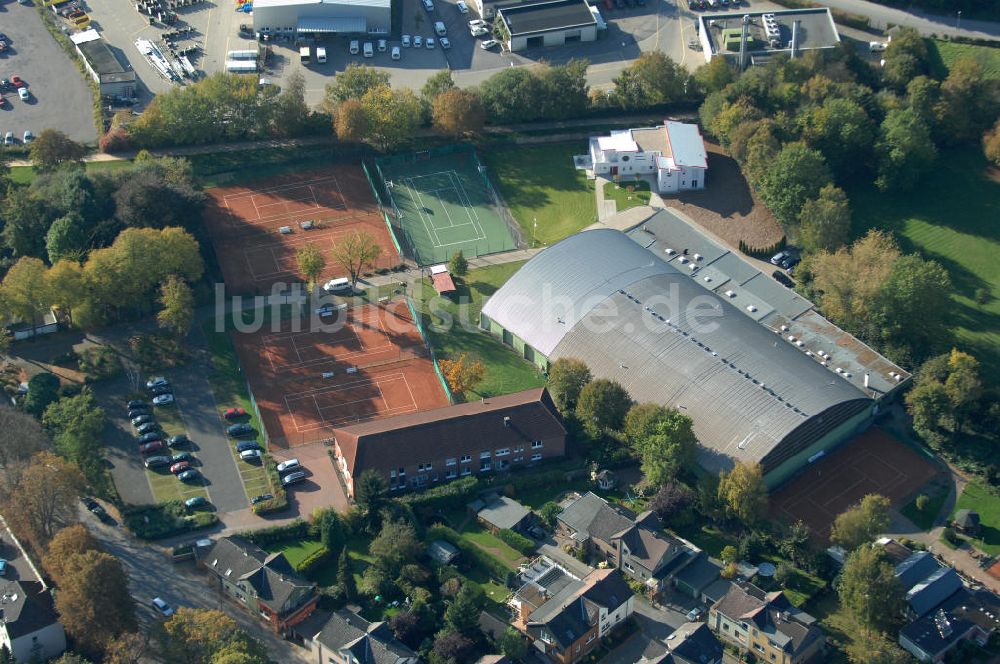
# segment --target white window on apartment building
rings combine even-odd
[[[542,459],[542,455],[540,453],[536,453],[531,456],[531,460],[534,461],[538,461]]]
[[[532,449],[539,449],[543,447],[543,442],[539,440],[537,440],[532,442]]]
[[[472,459],[471,455],[467,454],[461,457],[461,463],[470,463]]]
[[[483,460],[487,460],[491,458],[491,454],[490,451],[482,451],[480,455],[480,459]]]
[[[456,458],[447,458],[446,461],[446,466],[452,466],[456,465]]]
[[[471,474],[471,468],[469,467],[463,467],[461,471],[461,476],[466,476]]]
[[[457,477],[457,472],[453,470],[448,470],[445,477],[447,479],[453,479]]]
[[[506,456],[510,454],[510,449],[508,448],[503,448],[496,450],[495,455],[499,457]]]

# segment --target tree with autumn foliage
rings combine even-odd
[[[485,368],[482,362],[475,358],[471,358],[467,353],[463,353],[455,360],[440,360],[440,368],[451,391],[456,394],[464,394],[470,392],[483,380],[485,373]]]
[[[97,541],[83,524],[73,524],[58,531],[49,544],[47,552],[42,560],[43,567],[56,585],[61,585],[68,565],[73,556],[100,549]]]

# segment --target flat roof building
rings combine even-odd
[[[497,16],[508,36],[504,43],[510,51],[519,51],[546,46],[557,46],[576,41],[595,41],[597,33],[597,22],[586,0],[539,0],[497,7]]]
[[[273,35],[286,35],[294,38],[318,38],[340,34],[357,35],[384,35],[390,33],[391,17],[391,0],[253,0],[253,25],[256,32]]]
[[[117,59],[105,40],[101,37],[97,30],[91,29],[69,36],[83,62],[87,71],[98,85],[101,96],[114,96],[132,98],[136,96],[136,76],[133,69],[124,67]]]
[[[698,35],[706,61],[710,61],[714,57],[727,57],[738,63],[745,26],[746,30],[746,65],[765,63],[769,58],[778,53],[786,53],[794,57],[808,51],[835,48],[841,40],[829,8],[817,8],[782,10],[762,12],[704,14],[698,17]]]

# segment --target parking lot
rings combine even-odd
[[[16,75],[26,82],[30,95],[27,101],[22,101],[13,88],[3,92],[5,101],[0,111],[0,133],[12,132],[16,142],[20,143],[26,129],[37,135],[42,130],[48,128],[58,129],[77,141],[93,143],[96,139],[91,91],[75,64],[49,34],[35,8],[10,1],[0,5],[0,27],[8,39],[9,50],[0,55],[0,77],[8,79]]]

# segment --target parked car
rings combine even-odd
[[[282,486],[286,487],[299,482],[303,481],[306,477],[305,472],[297,471],[282,477]]]
[[[422,2],[423,6],[426,11],[430,12],[434,10],[434,5],[432,1],[433,0],[422,0]]]
[[[241,418],[246,416],[247,414],[246,410],[242,408],[227,408],[223,413],[223,417],[227,420],[231,420]]]
[[[469,14],[469,8],[464,0],[457,0],[456,7],[461,14]]]
[[[259,460],[261,457],[261,451],[258,449],[248,449],[239,453],[240,459],[246,461],[250,461]]]
[[[184,434],[179,434],[171,437],[167,440],[167,445],[170,447],[175,447],[184,446],[190,444],[190,439]]]
[[[428,49],[434,49],[435,47],[435,38],[431,37],[427,37],[425,41],[425,47]]]
[[[237,452],[241,453],[248,450],[259,450],[260,448],[259,444],[255,441],[240,441],[236,446]]]
[[[386,52],[388,47],[386,39],[378,39],[376,43],[377,50],[380,52]]]
[[[26,82],[17,75],[13,75],[10,80],[11,85],[16,88],[27,86]]]
[[[391,51],[391,60],[401,60],[401,52],[400,47],[394,46]]]
[[[238,423],[232,425],[227,428],[227,434],[232,437],[237,437],[250,434],[255,433],[253,427],[247,423]]]
[[[139,452],[142,454],[150,454],[157,451],[162,450],[164,447],[163,442],[158,440],[148,443],[139,446]]]
[[[193,462],[194,458],[190,452],[182,452],[172,456],[170,459],[172,463],[188,462],[189,463]]]
[[[888,44],[884,42],[873,41],[869,42],[869,52],[884,52],[887,48]]]
[[[127,402],[127,409],[137,409],[139,408],[148,409],[149,407],[148,403],[143,400],[135,399]]]
[[[263,494],[253,497],[250,501],[251,505],[253,505],[273,499],[273,494]]]
[[[413,38],[413,48],[421,48],[423,45],[423,37],[420,35],[415,35]]]
[[[12,131],[7,131],[4,136],[4,145],[13,145],[14,142],[13,133]]]
[[[473,37],[478,37],[485,36],[490,34],[490,30],[486,27],[482,26],[478,26],[470,29],[470,32]],[[612,0],[607,0],[605,1],[609,2]]]
[[[149,389],[150,395],[156,396],[164,394],[168,394],[172,392],[171,386],[167,385],[161,385]]]
[[[178,479],[182,481],[188,481],[197,478],[199,475],[198,469],[190,468],[185,470],[177,475]]]
[[[145,407],[140,409],[133,409],[128,411],[127,416],[129,420],[145,415],[149,414],[149,412]]]
[[[499,45],[498,41],[493,39],[483,41],[480,45],[483,50],[489,50]]]
[[[790,288],[795,286],[795,282],[791,279],[784,273],[779,270],[774,270],[771,276],[777,281],[783,285]]]
[[[441,37],[439,40],[441,47],[446,50],[451,48],[450,40],[446,37]]]
[[[145,468],[151,468],[167,466],[171,463],[171,458],[162,455],[148,457],[144,462]]]
[[[435,33],[439,36],[443,36],[447,34],[447,29],[443,21],[436,21],[433,26]]]
[[[153,400],[153,404],[157,406],[161,406],[171,404],[174,402],[174,398],[173,394],[166,393],[156,396]]]
[[[186,470],[190,467],[190,463],[185,461],[175,463],[169,467],[170,472],[175,475]]]
[[[22,101],[27,101],[30,97],[30,93],[26,87],[20,87],[18,91],[19,96]]]
[[[407,48],[411,46],[411,38],[409,34],[403,34],[401,39],[401,43],[403,47],[407,47]]]
[[[165,377],[160,376],[149,379],[146,384],[147,389],[151,389],[157,387],[170,385]]]
[[[157,597],[152,600],[152,604],[154,608],[158,612],[165,617],[171,617],[175,612],[173,608],[169,604],[159,597]]]
[[[153,421],[149,421],[137,427],[137,433],[141,435],[153,432],[159,432],[159,426],[157,422]]]
[[[151,442],[155,440],[162,440],[160,432],[156,431],[143,434],[138,437],[138,443],[143,444]]]
[[[468,21],[469,28],[471,29],[479,27],[483,27],[484,28],[489,26],[486,21],[482,19],[473,19]]]
[[[358,40],[350,40],[349,51],[351,55],[358,55],[360,47]]]
[[[790,255],[780,263],[781,267],[787,270],[791,271],[795,266],[801,262],[801,258],[796,255]]]
[[[5,559],[1,558],[0,559],[0,577],[5,576],[6,572],[7,565],[7,561]]]
[[[301,468],[301,464],[297,458],[293,458],[283,462],[277,465],[277,469],[278,473],[283,473],[291,471],[297,469]]]
[[[206,505],[207,503],[206,499],[202,496],[195,496],[184,501],[185,506],[190,509]]]
[[[365,42],[363,46],[363,56],[366,58],[370,58],[374,56],[374,51],[373,46],[371,42]]]
[[[23,137],[23,144],[27,145],[32,143],[35,137],[35,136],[31,130],[25,130]]]
[[[146,413],[132,418],[131,422],[133,426],[137,427],[144,424],[151,422],[153,419],[153,415],[149,413]]]
[[[699,620],[703,614],[703,607],[695,607],[686,614],[686,618],[688,622],[693,622]]]

